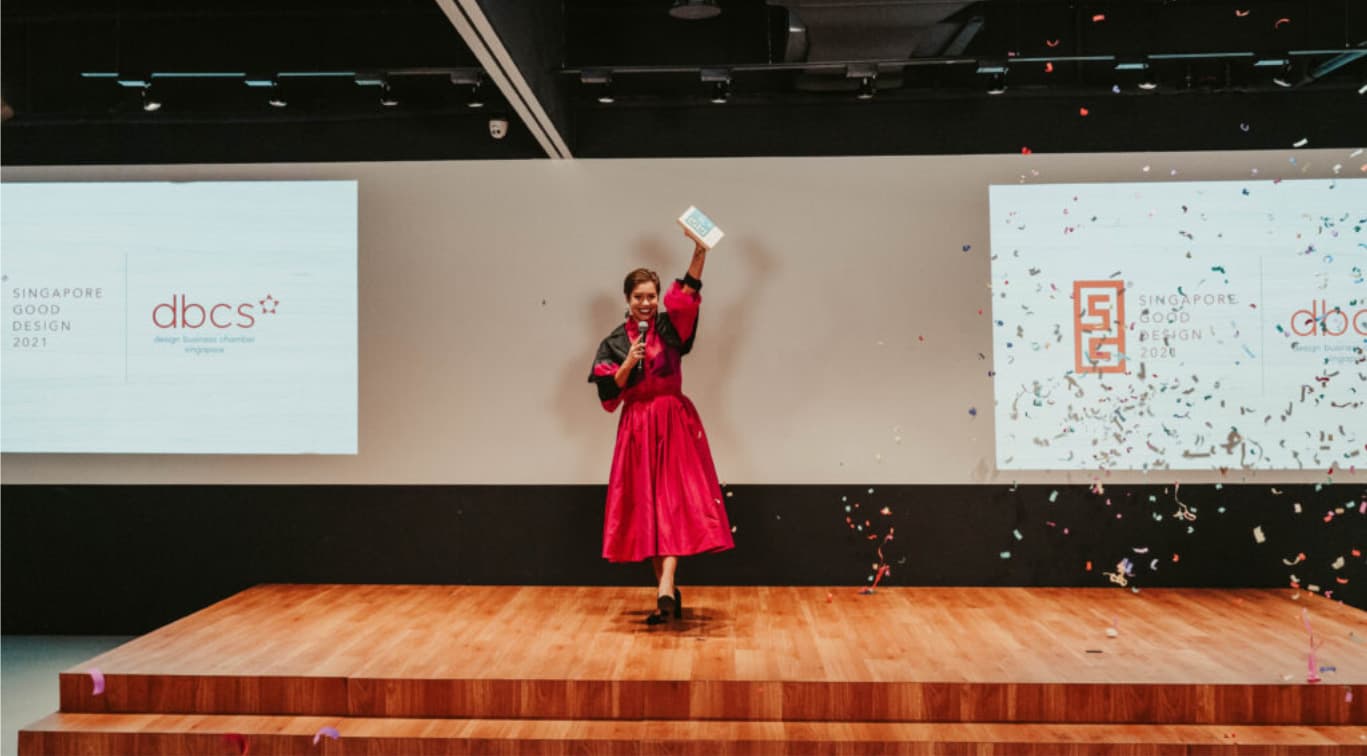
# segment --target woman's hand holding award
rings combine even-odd
[[[712,248],[723,238],[724,234],[711,219],[695,207],[691,206],[677,219],[686,234],[698,244],[708,251]]]

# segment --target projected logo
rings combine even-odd
[[[269,294],[255,303],[243,302],[235,305],[223,302],[207,305],[193,302],[184,294],[174,294],[170,303],[163,302],[154,307],[151,314],[154,325],[161,329],[197,329],[208,326],[219,329],[236,328],[249,329],[257,323],[257,316],[253,315],[253,309],[264,315],[275,314],[280,301]]]
[[[1073,293],[1074,311],[1075,371],[1079,373],[1123,373],[1125,369],[1124,286],[1122,281],[1083,281],[1074,281]]]

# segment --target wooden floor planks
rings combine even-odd
[[[345,753],[478,752],[514,732],[532,752],[709,753],[770,752],[781,742],[820,743],[822,752],[1187,754],[1229,747],[1229,732],[1269,754],[1328,748],[1327,753],[1367,753],[1361,725],[1367,718],[1367,614],[1319,597],[1280,590],[1144,590],[997,588],[891,588],[866,596],[846,587],[685,587],[686,620],[653,629],[642,623],[653,599],[650,589],[516,586],[268,585],[251,589],[61,673],[62,713],[26,729],[27,752],[215,752],[200,730],[238,726],[263,737],[252,753],[291,752],[302,730],[343,719],[360,736]],[[1318,662],[1335,668],[1318,685],[1307,684],[1303,608],[1323,641]],[[102,670],[107,690],[94,696],[89,669]]]
[[[1127,756],[1221,752],[1247,754],[1358,754],[1367,749],[1367,729],[1347,727],[1168,725],[1091,725],[831,722],[475,720],[437,719],[55,714],[25,729],[22,751],[30,753],[232,753],[224,734],[247,734],[252,755],[303,753],[331,754],[598,753],[648,754],[831,753],[864,754],[1076,754],[1090,756]],[[334,727],[342,737],[313,746],[312,738],[323,727]]]

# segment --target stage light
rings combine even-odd
[[[993,95],[999,95],[1005,92],[1007,88],[1004,73],[993,74],[986,94]]]
[[[604,104],[611,104],[615,102],[612,83],[612,75],[610,71],[598,69],[581,71],[580,78],[581,83],[587,85],[597,85],[601,87],[596,97],[597,102]]]
[[[449,73],[449,80],[453,86],[470,86],[470,94],[466,104],[468,108],[476,109],[484,107],[484,103],[480,95],[480,89],[482,80],[479,71],[462,70]]]
[[[273,76],[262,74],[247,74],[244,78],[244,82],[247,87],[253,89],[267,89],[267,101],[270,106],[276,108],[285,108],[288,104],[283,95],[278,82]]]
[[[1149,69],[1149,64],[1146,58],[1140,57],[1117,57],[1114,67],[1114,71],[1145,71]]]
[[[1155,78],[1150,74],[1146,73],[1139,81],[1137,85],[1139,89],[1149,91],[1157,89],[1158,84]]]
[[[379,99],[379,103],[385,107],[394,107],[398,105],[399,101],[392,91],[390,86],[387,82],[382,85]]]
[[[672,17],[683,20],[701,20],[713,18],[721,14],[721,9],[716,0],[676,0],[668,12]]]
[[[1272,79],[1273,83],[1280,87],[1287,88],[1294,86],[1293,69],[1291,61],[1287,60],[1281,66],[1277,74]]]
[[[729,69],[711,69],[705,68],[700,71],[701,81],[705,84],[709,83],[713,84],[710,100],[713,104],[724,104],[728,102],[731,92],[731,78]]]
[[[875,94],[875,90],[874,83],[875,77],[866,77],[861,77],[857,99],[864,100],[869,100],[873,98]]]
[[[151,84],[149,83],[141,88],[141,97],[142,109],[146,112],[155,112],[160,110],[163,103],[151,93]]]

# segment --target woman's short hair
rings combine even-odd
[[[646,282],[650,282],[654,284],[658,296],[661,290],[660,279],[656,272],[643,268],[637,268],[626,275],[624,282],[624,295],[630,297],[635,288],[641,284]]]

